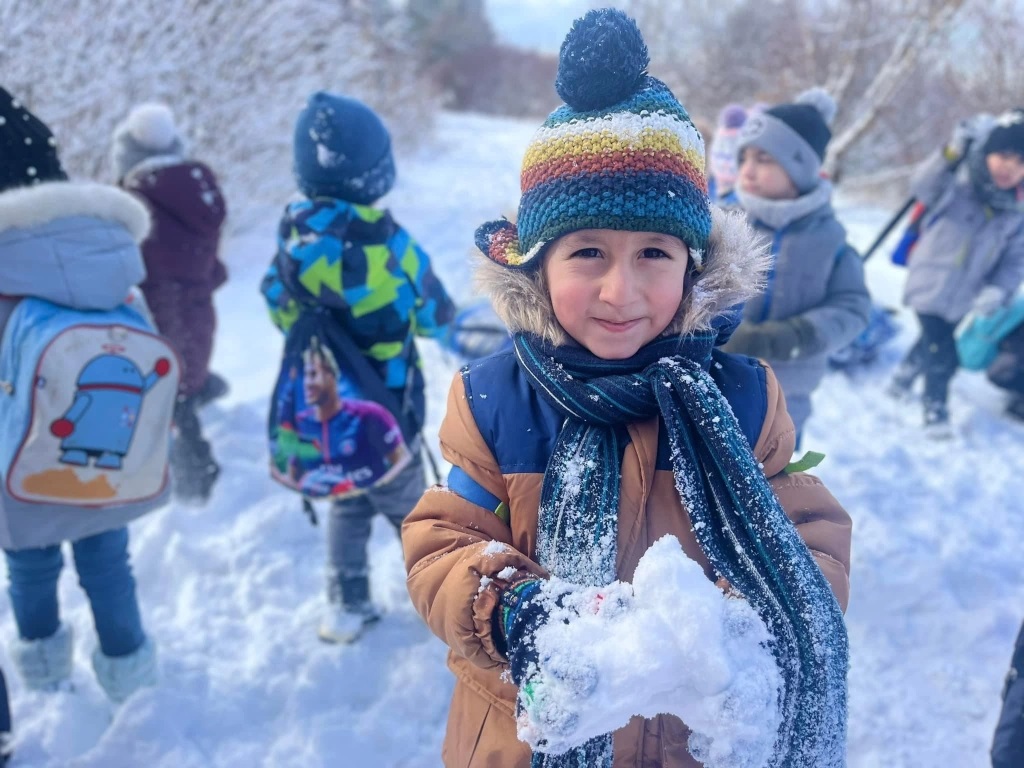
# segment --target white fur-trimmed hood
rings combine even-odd
[[[714,319],[733,307],[759,294],[764,288],[770,264],[769,246],[749,225],[743,212],[713,208],[713,224],[708,248],[704,256],[705,269],[694,277],[688,278],[688,289],[682,298],[676,318],[667,330],[666,334],[683,334],[710,329]],[[554,344],[566,344],[570,339],[555,318],[545,285],[542,270],[529,271],[509,269],[494,262],[477,251],[475,279],[478,289],[489,297],[496,313],[510,331],[534,333]]]
[[[129,232],[136,243],[141,243],[148,235],[150,224],[149,214],[145,206],[131,195],[113,186],[89,182],[69,182],[59,181],[12,189],[0,193],[0,233],[16,228],[27,229],[46,224],[61,218],[82,216],[98,218],[120,224]]]

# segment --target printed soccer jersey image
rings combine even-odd
[[[271,429],[274,436],[272,452],[272,472],[276,479],[312,498],[340,497],[360,492],[390,478],[407,464],[411,457],[397,420],[387,408],[371,400],[363,399],[343,373],[333,352],[316,336],[311,336],[304,350],[292,360],[286,375],[283,370],[276,392],[276,408],[271,420]]]

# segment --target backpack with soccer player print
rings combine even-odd
[[[419,431],[409,408],[403,408],[327,309],[320,307],[306,307],[288,331],[281,367],[273,395],[268,426],[272,477],[308,499],[336,499],[359,494],[392,478],[413,459],[409,446]]]

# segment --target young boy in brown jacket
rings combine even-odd
[[[443,754],[445,766],[555,766],[842,765],[845,759],[846,637],[842,614],[847,599],[851,519],[816,477],[788,469],[795,433],[774,375],[763,363],[715,349],[730,332],[727,309],[760,291],[768,264],[742,219],[724,214],[712,221],[701,137],[664,83],[646,75],[647,51],[635,23],[620,11],[601,10],[577,21],[562,47],[557,87],[566,104],[550,116],[526,151],[517,223],[493,222],[478,229],[481,283],[514,336],[514,349],[468,365],[453,382],[439,440],[452,466],[447,486],[429,489],[402,527],[409,591],[419,613],[450,647],[449,664],[457,678]],[[686,590],[650,596],[659,582],[683,583],[686,569],[698,576]],[[631,647],[599,655],[627,637]],[[566,648],[560,632],[582,640]],[[768,658],[771,671],[754,663],[759,654]],[[708,664],[686,664],[698,653]]]

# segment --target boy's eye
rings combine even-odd
[[[672,257],[667,253],[660,249],[651,247],[643,250],[642,254],[644,259],[667,259]]]
[[[582,258],[586,259],[597,258],[601,256],[601,251],[597,248],[590,247],[592,248],[583,248],[576,251],[572,254],[572,258]]]

